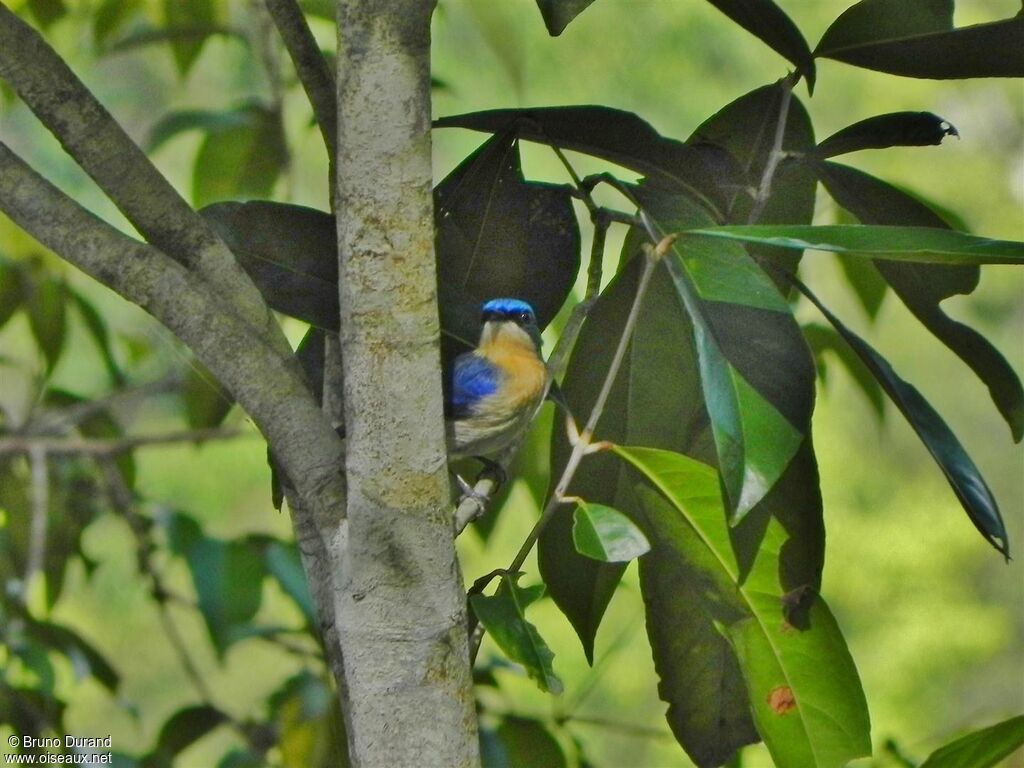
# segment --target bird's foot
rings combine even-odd
[[[487,506],[490,496],[489,494],[479,492],[458,474],[454,473],[455,480],[461,492],[461,495],[457,507],[461,510],[466,502],[470,502],[474,509],[465,516],[465,520],[462,527],[480,517],[486,512]]]
[[[493,495],[496,491],[507,483],[508,479],[508,474],[504,467],[498,462],[482,456],[477,456],[476,459],[483,465],[483,469],[480,474],[480,478],[489,477],[495,482],[495,487],[490,494]]]

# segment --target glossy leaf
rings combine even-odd
[[[916,226],[790,225],[727,225],[723,226],[693,228],[682,233],[684,239],[691,236],[710,236],[729,240],[782,246],[787,248],[808,249],[846,253],[870,258],[921,263],[978,265],[983,264],[1024,264],[1024,243],[973,236],[960,232]]]
[[[703,605],[728,638],[738,661],[758,729],[778,767],[839,767],[854,758],[870,753],[870,728],[863,694],[853,661],[827,607],[812,586],[790,590],[780,580],[780,561],[790,535],[775,517],[767,519],[762,541],[745,579],[735,553],[726,521],[716,472],[711,467],[678,454],[654,449],[615,447],[615,452],[641,474],[646,482],[636,488],[655,541],[701,575],[716,597]]]
[[[164,0],[164,13],[167,26],[172,29],[202,29],[210,27],[215,23],[215,11],[213,0]],[[201,51],[206,38],[197,39],[179,39],[171,41],[172,52],[180,74],[186,75]]]
[[[557,693],[562,692],[562,684],[552,669],[553,654],[536,629],[525,617],[526,607],[540,597],[544,590],[543,586],[521,588],[515,584],[520,574],[502,576],[501,583],[493,596],[475,594],[471,596],[470,603],[474,613],[503,653],[511,660],[523,665],[529,675],[544,692]]]
[[[815,64],[807,43],[794,23],[776,3],[771,0],[708,0],[720,11],[795,65],[798,72],[807,79],[809,91],[813,93],[815,81]]]
[[[953,29],[953,0],[862,0],[839,16],[824,34],[814,54],[866,68],[911,77],[938,79],[952,79],[982,77],[1024,77],[1024,17],[1019,15],[1006,20]]]
[[[989,768],[996,765],[1002,760],[1024,745],[1024,716],[1017,716],[992,726],[975,731],[948,744],[932,753],[920,768]]]
[[[580,236],[569,190],[565,187],[524,181],[518,144],[513,132],[506,131],[488,140],[445,178],[435,189],[435,220],[442,327],[452,336],[468,340],[474,345],[479,331],[479,306],[485,301],[499,295],[516,297],[529,301],[536,311],[539,326],[544,329],[562,307],[573,285],[580,265]]]
[[[674,191],[691,195],[711,210],[721,213],[725,207],[724,189],[735,189],[741,178],[741,171],[729,154],[714,146],[688,146],[678,141],[661,136],[646,122],[633,113],[601,106],[573,106],[495,110],[443,117],[435,121],[435,127],[458,127],[498,134],[514,128],[519,138],[581,152],[613,162],[643,175],[652,184]]]
[[[650,545],[643,533],[627,516],[613,508],[600,504],[589,504],[580,500],[573,514],[573,539],[577,552],[598,561],[607,562],[627,562],[640,556],[649,551]]]
[[[242,122],[238,125],[209,133],[200,148],[194,164],[192,197],[198,207],[220,200],[251,197],[256,198],[269,197],[275,182],[289,160],[281,114],[275,110],[251,103],[232,111]]]
[[[787,303],[764,272],[738,247],[689,238],[675,241],[665,263],[675,287],[692,320],[703,392],[717,448],[719,468],[733,521],[738,521],[763,498],[787,468],[808,430],[813,402],[814,365]],[[678,208],[678,202],[650,197],[641,201],[661,232],[676,232],[693,223],[693,213]]]
[[[33,284],[25,301],[31,331],[47,363],[47,373],[52,372],[60,357],[64,347],[66,328],[66,308],[67,291],[64,284],[52,278],[41,278]]]
[[[982,334],[947,315],[941,308],[941,302],[954,295],[971,293],[978,285],[979,267],[913,264],[879,260],[874,263],[883,278],[922,324],[965,362],[986,385],[995,404],[1010,427],[1013,438],[1018,442],[1024,437],[1024,390],[1016,373],[998,350]],[[818,174],[833,199],[865,224],[910,224],[948,230],[947,222],[926,205],[903,191],[865,173],[833,162],[818,165]]]
[[[896,112],[877,116],[860,121],[837,132],[820,143],[814,151],[817,156],[826,157],[867,149],[878,149],[899,146],[914,146],[939,145],[946,136],[959,137],[956,127],[939,116],[929,112]]]
[[[586,9],[595,0],[536,0],[548,31],[553,36],[558,36],[572,20]]]
[[[973,523],[991,545],[1009,559],[1009,553],[1007,533],[995,499],[977,468],[955,436],[939,415],[914,387],[899,377],[887,361],[869,345],[851,331],[804,286],[800,286],[801,291],[824,315],[857,354],[906,418],[941,468],[954,492]]]

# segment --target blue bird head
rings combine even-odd
[[[495,298],[484,303],[481,308],[481,326],[485,328],[488,323],[511,323],[520,328],[530,337],[538,351],[542,348],[542,341],[534,310],[528,302],[514,298]]]

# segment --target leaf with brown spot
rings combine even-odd
[[[796,701],[792,689],[788,686],[779,686],[771,690],[767,698],[768,705],[777,714],[781,716],[796,708]]]

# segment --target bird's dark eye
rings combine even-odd
[[[532,322],[532,317],[530,313],[525,311],[521,311],[516,316],[516,320],[518,324],[528,324]]]

